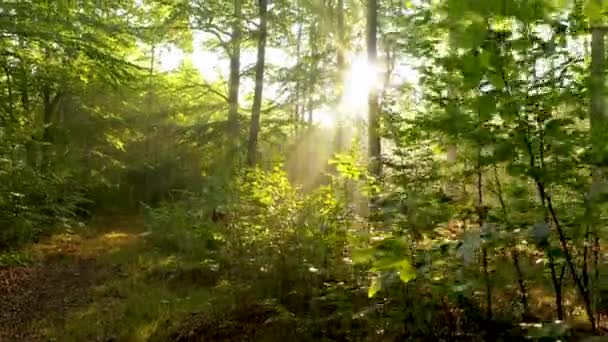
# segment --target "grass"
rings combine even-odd
[[[79,258],[94,259],[96,268],[94,284],[86,291],[89,295],[85,305],[71,308],[63,319],[64,324],[55,323],[60,319],[51,312],[43,319],[35,323],[34,329],[43,335],[45,340],[64,341],[104,341],[108,340],[133,341],[164,340],[169,322],[179,322],[181,317],[193,312],[198,312],[208,309],[210,296],[217,296],[217,290],[197,284],[194,279],[179,277],[184,271],[199,269],[201,265],[178,254],[166,252],[154,247],[137,229],[123,230],[119,228],[106,231],[60,234],[53,236],[47,241],[31,248],[28,253],[38,255],[39,260],[53,256],[61,256],[61,262],[71,263]]]

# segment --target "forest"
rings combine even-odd
[[[608,341],[608,110],[606,106],[606,37],[608,30],[608,0],[54,0],[4,0],[0,2],[0,341]]]

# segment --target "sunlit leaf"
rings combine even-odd
[[[358,263],[364,263],[373,260],[376,250],[373,248],[367,248],[363,249],[357,249],[352,252],[352,258],[353,262]]]
[[[404,260],[399,264],[398,269],[400,280],[406,283],[415,278],[416,276],[416,270],[408,261]]]
[[[368,289],[368,297],[370,298],[374,297],[375,294],[381,290],[381,278],[376,276],[372,278],[370,285]]]

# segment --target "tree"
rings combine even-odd
[[[229,96],[229,110],[228,115],[229,131],[228,129],[229,139],[238,139],[232,143],[234,146],[238,146],[239,128],[239,96],[240,74],[241,29],[241,25],[242,5],[241,0],[233,0],[234,12],[232,20],[232,29],[230,47],[231,45],[230,56]]]
[[[381,174],[381,151],[380,128],[380,112],[378,95],[378,91],[375,85],[371,85],[368,101],[368,145],[369,153],[370,173],[379,180]],[[377,0],[367,0],[367,35],[366,33],[367,45],[368,63],[375,69],[377,66],[377,17],[378,9]]]
[[[258,45],[255,75],[255,83],[254,96],[251,121],[250,126],[248,148],[247,161],[249,166],[255,165],[256,161],[256,151],[260,125],[260,114],[262,102],[265,62],[265,52],[267,32],[267,10],[268,4],[267,0],[259,0],[259,14],[260,22],[258,32]]]

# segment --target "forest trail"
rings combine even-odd
[[[49,340],[44,325],[59,329],[65,325],[69,313],[92,302],[92,289],[109,277],[120,273],[120,269],[112,269],[112,265],[97,262],[100,257],[128,248],[140,239],[140,234],[143,229],[143,220],[136,216],[98,218],[88,226],[63,231],[27,248],[26,254],[32,257],[33,262],[26,266],[18,266],[0,267],[0,341],[32,341]]]

